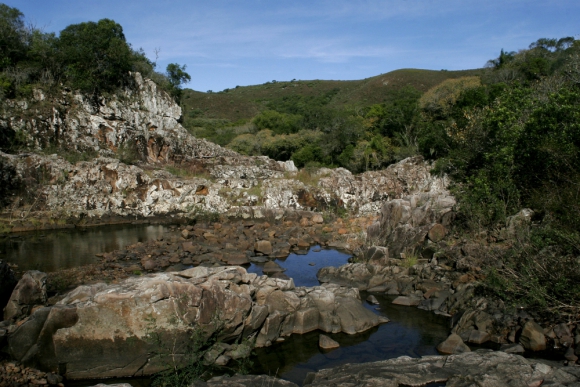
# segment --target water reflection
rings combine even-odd
[[[318,270],[324,267],[337,267],[346,264],[351,255],[336,250],[328,249],[321,249],[319,245],[311,247],[306,255],[300,255],[292,253],[287,257],[282,259],[277,259],[274,261],[287,270],[283,273],[293,279],[296,286],[318,286],[320,284],[316,277]],[[252,263],[248,269],[248,272],[255,273],[259,275],[263,274],[262,269],[264,264],[258,264]]]
[[[274,375],[301,385],[308,372],[314,372],[348,363],[363,363],[389,359],[404,355],[414,357],[437,354],[435,347],[448,336],[448,319],[416,308],[400,306],[391,304],[393,297],[376,295],[380,303],[377,307],[366,304],[367,308],[391,318],[391,322],[357,335],[337,334],[328,334],[342,346],[330,352],[318,348],[318,339],[320,332],[313,332],[303,335],[293,335],[284,342],[265,348],[255,349],[253,373],[261,373]],[[366,293],[361,293],[362,298],[366,298]]]
[[[126,246],[138,242],[148,241],[162,236],[167,228],[160,225],[113,225],[83,229],[73,229],[20,233],[11,235],[0,239],[0,258],[8,262],[17,264],[20,270],[39,270],[47,272],[76,267],[97,262],[95,254],[122,249]]]

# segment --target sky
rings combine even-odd
[[[363,79],[403,68],[462,70],[483,67],[488,60],[499,56],[499,50],[516,51],[541,38],[580,37],[580,0],[570,0],[292,0],[4,0],[5,4],[17,8],[24,13],[26,21],[45,31],[58,33],[68,25],[109,18],[122,25],[127,40],[135,49],[142,48],[148,57],[157,63],[157,70],[163,72],[169,63],[185,64],[192,80],[185,87],[200,91],[217,91],[238,86],[255,85],[274,80],[278,81],[323,79],[346,80]]]

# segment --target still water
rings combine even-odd
[[[355,335],[339,334],[326,334],[340,344],[340,348],[329,351],[322,350],[318,346],[319,331],[301,335],[293,335],[284,342],[265,348],[255,349],[254,363],[251,373],[275,375],[300,385],[308,373],[349,363],[360,363],[378,361],[403,356],[417,357],[438,354],[435,347],[447,338],[449,331],[449,322],[448,318],[415,308],[395,305],[391,304],[394,296],[376,296],[380,304],[372,306],[363,301],[367,308],[371,309],[375,312],[388,317],[392,321],[363,333]],[[368,295],[361,291],[361,296],[364,300]]]
[[[161,225],[112,225],[82,229],[73,229],[29,232],[13,234],[0,238],[0,259],[17,264],[20,271],[37,270],[48,272],[76,267],[97,262],[96,254],[122,249],[127,245],[156,239],[163,236],[168,228]]]
[[[284,274],[294,280],[295,286],[307,286],[309,287],[321,285],[315,276],[319,269],[330,266],[334,267],[338,267],[347,263],[351,255],[336,250],[328,249],[321,249],[319,245],[311,247],[306,255],[299,255],[292,253],[287,258],[277,259],[273,261],[285,269]],[[253,264],[247,269],[248,272],[263,275],[263,264]]]

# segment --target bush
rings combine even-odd
[[[281,113],[271,110],[266,110],[254,118],[254,123],[259,130],[263,130],[266,129],[271,130],[276,134],[289,134],[298,132],[301,128],[302,116],[297,115]]]
[[[427,91],[420,99],[420,106],[423,110],[436,117],[444,118],[448,117],[451,112],[451,110],[463,92],[467,90],[477,88],[481,86],[481,81],[479,77],[473,76],[469,77],[463,77],[455,79],[449,79],[434,87]]]
[[[111,91],[127,83],[134,57],[131,49],[125,38],[121,25],[109,19],[102,19],[97,22],[87,22],[71,25],[61,31],[58,43],[59,58],[64,67],[65,75],[73,88],[88,92]]]

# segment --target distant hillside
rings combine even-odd
[[[218,119],[226,119],[233,122],[252,118],[265,108],[266,103],[291,95],[316,96],[335,91],[329,106],[367,106],[377,103],[389,102],[393,93],[406,86],[412,86],[421,92],[425,92],[432,87],[448,79],[481,74],[482,69],[457,71],[442,71],[411,69],[402,69],[362,80],[348,81],[320,80],[309,80],[270,82],[260,85],[237,87],[219,92],[200,92],[189,89],[183,91],[182,105],[185,118]]]

